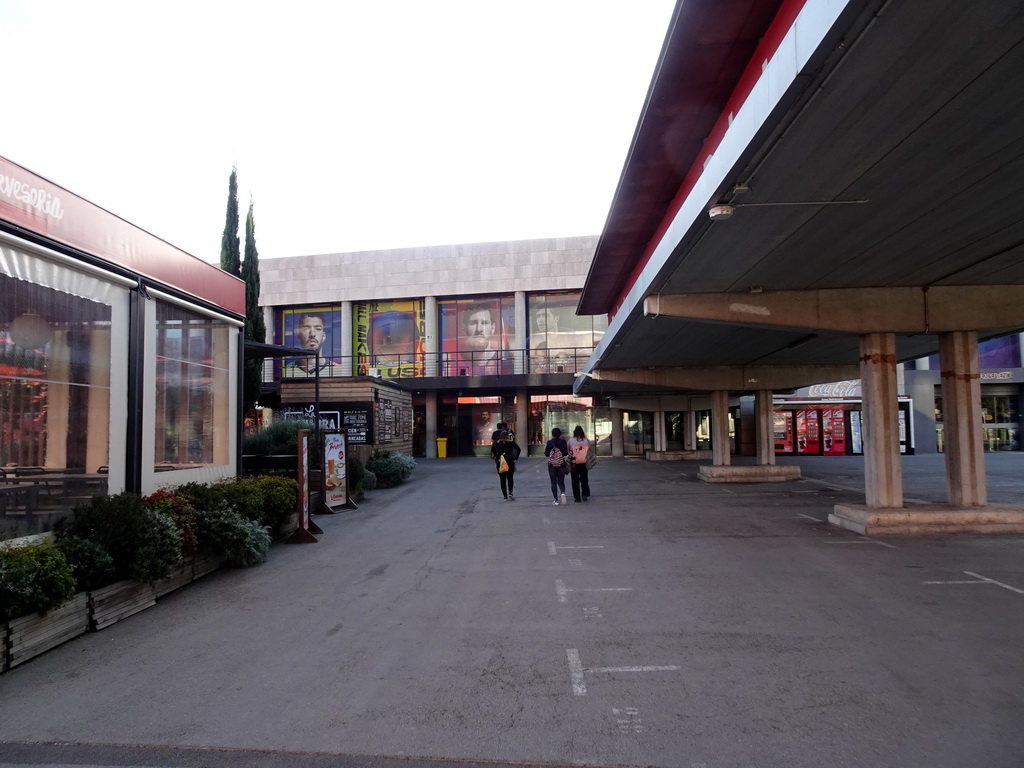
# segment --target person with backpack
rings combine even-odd
[[[500,487],[505,501],[514,501],[514,477],[516,464],[521,452],[520,447],[509,438],[508,432],[502,430],[496,433],[496,438],[491,447],[490,453],[495,462],[499,477]]]
[[[577,425],[573,432],[573,437],[568,440],[569,453],[571,458],[570,472],[572,493],[575,502],[587,501],[590,495],[588,459],[592,446],[591,442],[586,438],[585,433],[581,426]]]
[[[548,460],[548,472],[555,505],[559,505],[560,499],[562,504],[566,504],[565,487],[565,476],[569,467],[568,461],[569,449],[565,440],[561,438],[561,430],[556,427],[551,430],[552,438],[546,443],[544,454]]]

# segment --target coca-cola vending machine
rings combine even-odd
[[[823,445],[823,454],[828,455],[846,455],[846,429],[844,408],[827,408],[821,410]]]
[[[796,430],[797,454],[820,454],[820,435],[818,411],[814,409],[801,409],[796,412]]]

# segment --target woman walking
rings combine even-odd
[[[548,459],[548,470],[552,493],[554,498],[554,505],[558,505],[561,498],[561,503],[566,503],[565,488],[565,473],[568,466],[569,456],[569,450],[566,441],[561,438],[561,430],[557,427],[552,429],[551,438],[546,444],[544,454]]]
[[[575,502],[587,501],[590,495],[590,491],[587,462],[591,448],[591,442],[586,438],[585,433],[581,426],[577,425],[573,432],[573,437],[569,439],[568,444],[572,463],[570,472],[572,493]]]
[[[505,501],[514,501],[514,477],[516,464],[521,452],[519,446],[509,438],[508,432],[502,430],[496,433],[496,438],[492,444],[490,453],[495,462],[499,477],[500,488]],[[503,460],[505,466],[503,471],[502,465]]]

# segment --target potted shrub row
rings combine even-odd
[[[274,533],[285,532],[296,523],[297,491],[294,479],[262,476],[233,478],[213,484],[191,483],[144,497],[128,493],[95,497],[75,507],[71,518],[58,523],[53,539],[16,547],[0,547],[0,670],[5,670],[89,630],[98,630],[153,604],[157,598],[225,564],[245,568],[265,561]]]

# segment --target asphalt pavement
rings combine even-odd
[[[553,506],[543,459],[521,460],[514,503],[502,501],[492,462],[480,459],[421,460],[408,484],[372,493],[353,511],[315,518],[324,533],[316,544],[275,545],[267,563],[248,570],[224,569],[161,599],[156,606],[102,631],[81,637],[0,676],[0,766],[277,766],[309,768],[530,765],[669,766],[675,768],[870,766],[1020,768],[1024,758],[1024,536],[960,536],[869,539],[825,522],[834,503],[863,503],[862,458],[800,458],[803,480],[778,484],[706,485],[696,479],[698,464],[602,458],[592,475],[592,500]],[[941,455],[903,458],[907,499],[945,500]],[[990,501],[1014,504],[1024,488],[1024,454],[987,455]]]

